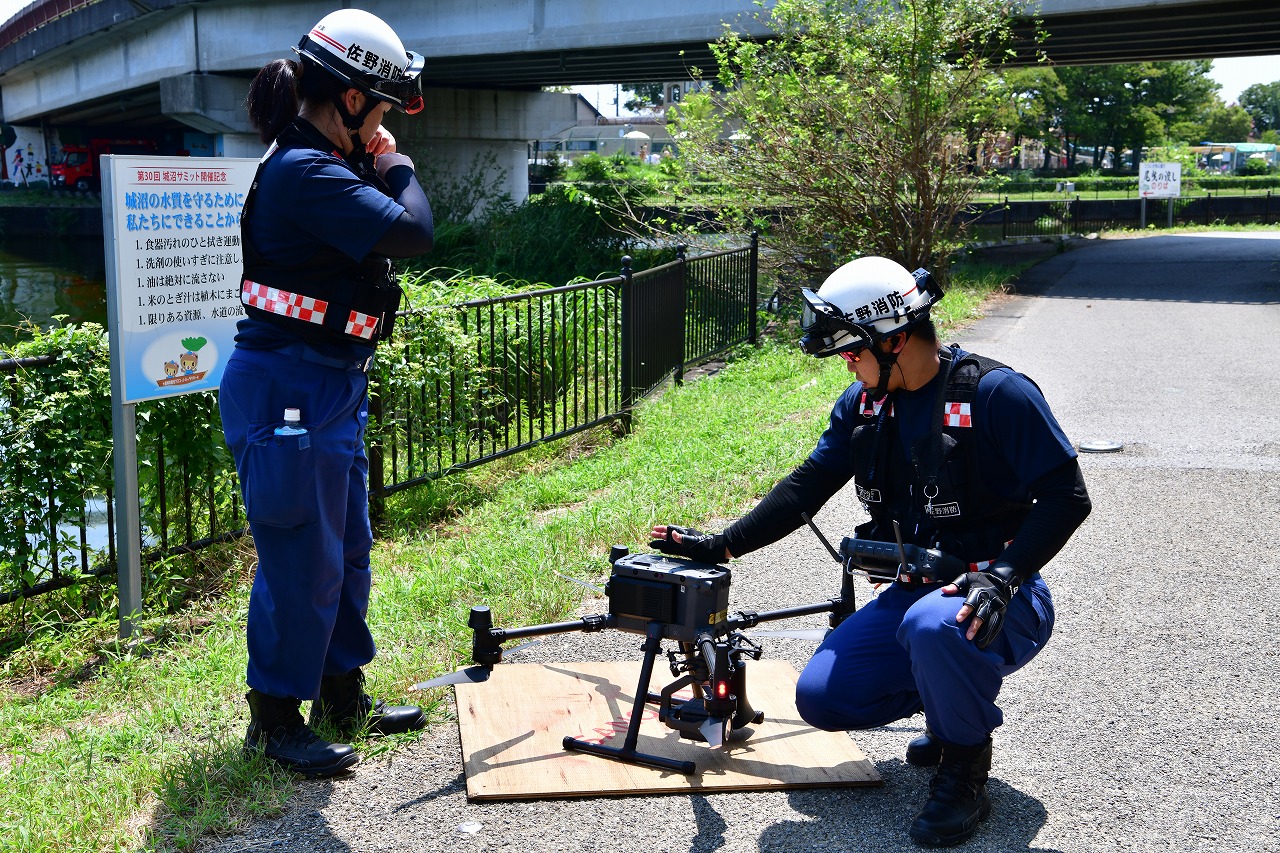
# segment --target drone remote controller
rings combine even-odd
[[[845,537],[841,542],[840,554],[849,567],[864,571],[873,582],[900,581],[906,583],[932,583],[941,580],[952,580],[967,571],[967,565],[959,559],[940,550],[896,543]]]

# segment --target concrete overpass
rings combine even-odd
[[[223,154],[255,155],[261,148],[248,125],[241,106],[249,78],[266,62],[286,55],[305,29],[339,4],[312,0],[38,0],[0,28],[0,99],[5,123],[51,127],[110,128],[112,132],[191,128],[218,136]],[[399,137],[451,147],[476,140],[502,150],[502,163],[523,172],[524,140],[549,137],[577,122],[572,99],[540,92],[542,86],[689,79],[692,67],[714,68],[707,44],[721,33],[724,21],[752,35],[764,35],[753,0],[648,0],[644,3],[606,3],[599,0],[371,0],[358,4],[392,23],[408,47],[428,57],[424,81],[431,88],[425,120],[393,126]],[[1042,0],[1040,14],[1050,35],[1045,50],[1058,63],[1099,63],[1280,53],[1280,19],[1271,0]],[[1023,27],[1025,51],[1031,28]]]

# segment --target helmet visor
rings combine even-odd
[[[866,328],[848,319],[839,308],[807,288],[802,290],[803,305],[800,326],[805,333],[801,342],[802,349],[812,355],[832,355],[840,351],[848,351],[870,347],[874,341]]]
[[[872,342],[871,336],[864,327],[851,320],[836,306],[824,300],[808,288],[801,290],[804,303],[801,318],[801,329],[807,333],[825,336],[831,336],[841,332],[851,334],[861,346],[870,346]]]
[[[424,56],[411,52],[406,52],[409,63],[400,79],[395,81],[378,78],[367,81],[369,87],[375,96],[381,96],[406,113],[412,115],[422,111],[424,102],[421,91],[421,73],[425,64]]]

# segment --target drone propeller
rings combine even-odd
[[[709,717],[699,725],[699,731],[704,737],[710,748],[720,748],[725,742],[725,735],[729,720]]]
[[[792,638],[820,642],[824,640],[828,634],[830,629],[780,629],[776,630],[747,631],[747,636],[754,637],[771,636]]]
[[[409,689],[413,691],[419,691],[449,685],[465,683],[481,683],[488,680],[493,668],[481,665],[474,665],[427,681],[414,684]]]
[[[492,672],[492,665],[474,665],[429,680],[412,685],[409,690],[418,691],[449,685],[468,683],[481,683],[488,680]],[[541,638],[536,638],[502,652],[504,656],[513,654],[541,642]]]
[[[585,587],[592,590],[597,593],[602,595],[606,594],[606,590],[602,587],[579,579],[568,576],[558,571],[553,570],[552,572],[561,578],[571,582]]]

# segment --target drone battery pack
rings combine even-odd
[[[610,615],[615,618],[617,629],[646,635],[651,623],[657,622],[663,626],[662,638],[693,642],[700,633],[717,634],[717,626],[727,619],[730,582],[730,571],[724,567],[654,554],[628,554],[615,560],[607,589]]]

